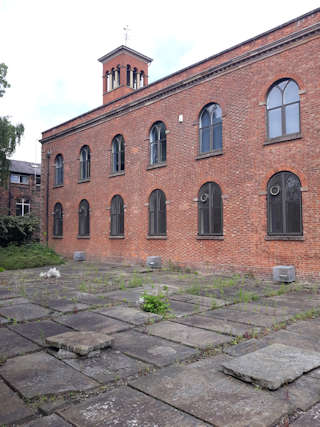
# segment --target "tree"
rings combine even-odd
[[[7,158],[15,151],[16,145],[20,143],[21,138],[24,132],[24,127],[21,123],[16,126],[12,125],[7,117],[0,117],[0,185],[6,185],[9,174],[9,168],[10,162]],[[0,97],[3,97],[6,89],[10,87],[10,85],[6,79],[7,71],[7,67],[4,63],[0,63]]]

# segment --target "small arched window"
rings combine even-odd
[[[163,122],[159,121],[154,124],[151,129],[150,134],[150,164],[153,165],[166,162],[166,128]]]
[[[140,73],[140,87],[143,87],[144,85],[144,73],[142,70]]]
[[[213,103],[206,106],[202,111],[200,115],[199,126],[200,154],[210,153],[211,152],[217,151],[222,149],[222,110],[218,104]]]
[[[295,81],[288,79],[283,79],[273,84],[268,93],[267,100],[267,121],[268,139],[278,138],[301,133],[300,132],[300,107],[299,88]]]
[[[115,173],[124,171],[125,167],[125,146],[124,139],[122,135],[118,135],[113,138],[112,143],[112,172]]]
[[[268,235],[303,235],[302,222],[302,208],[301,185],[299,178],[293,173],[286,171],[282,171],[272,176],[269,181],[267,186],[268,222]]]
[[[222,235],[223,233],[222,199],[221,195],[221,189],[219,185],[213,182],[207,182],[200,188],[198,196],[198,233],[200,236],[213,235]]]
[[[166,198],[164,192],[158,189],[152,192],[149,199],[149,236],[157,236],[166,235]]]
[[[55,185],[63,185],[64,177],[64,171],[63,156],[60,154],[58,154],[55,159]]]
[[[59,202],[55,204],[54,209],[53,216],[54,214],[53,223],[53,235],[56,237],[62,237],[63,235],[63,209],[61,203],[59,203]]]
[[[79,236],[89,236],[90,234],[90,215],[89,204],[87,200],[84,199],[80,202],[79,207]]]
[[[131,76],[130,78],[131,72],[131,67],[128,63],[126,71],[126,76],[127,86],[129,86],[130,88],[131,84]]]
[[[80,180],[85,180],[90,178],[90,151],[89,147],[86,145],[81,148],[80,153]]]
[[[124,234],[124,203],[122,197],[119,195],[115,195],[112,199],[110,212],[111,216],[110,235],[113,236],[123,236]]]

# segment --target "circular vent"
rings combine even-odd
[[[203,203],[205,203],[208,199],[208,195],[207,193],[203,193],[200,197],[200,201]]]
[[[277,196],[280,192],[280,186],[278,185],[273,185],[275,186],[271,186],[270,189],[270,194],[273,196]]]

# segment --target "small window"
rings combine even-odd
[[[124,139],[122,135],[117,135],[117,136],[113,138],[112,145],[112,173],[116,173],[119,172],[124,171],[125,167],[125,146]]]
[[[28,175],[12,174],[10,176],[10,182],[12,183],[21,184],[25,184],[25,185],[29,183],[29,177]]]
[[[111,218],[110,235],[113,236],[123,236],[124,234],[124,205],[122,197],[119,195],[115,195],[112,199],[111,204],[111,208],[110,212],[111,214]]]
[[[198,233],[200,236],[221,235],[223,234],[222,211],[222,204],[221,189],[219,185],[213,182],[206,182],[200,189],[198,196]]]
[[[129,86],[130,88],[131,84],[131,76],[130,78],[131,72],[131,67],[128,63],[126,70],[126,82],[127,86]]]
[[[80,155],[80,180],[85,180],[90,179],[90,150],[88,146],[84,146],[81,148]]]
[[[61,203],[56,203],[54,207],[54,213],[53,211],[54,216],[53,221],[53,235],[57,237],[59,237],[63,236],[63,209]]]
[[[16,199],[16,216],[25,216],[30,214],[30,200],[28,200],[23,198],[21,199]]]
[[[36,177],[36,185],[39,186],[41,185],[41,177],[42,176],[38,175]]]
[[[90,234],[90,216],[89,203],[85,199],[80,202],[79,207],[79,236],[89,236]]]
[[[164,192],[158,189],[152,192],[149,199],[149,236],[159,236],[166,235],[166,198]]]
[[[58,154],[55,159],[55,185],[63,185],[64,177],[64,169],[63,158],[61,154]]]
[[[302,208],[301,185],[299,178],[291,172],[284,171],[276,174],[271,177],[268,183],[267,189],[268,219],[268,234],[280,236],[301,235],[303,234],[302,225]]]
[[[199,126],[200,150],[200,154],[204,154],[220,150],[222,149],[222,110],[218,104],[213,103],[206,106],[202,111],[200,115]]]
[[[159,121],[154,124],[151,129],[150,134],[150,164],[153,165],[166,162],[166,128],[163,122]]]
[[[267,100],[267,131],[269,139],[279,138],[300,133],[300,102],[298,85],[292,79],[285,79],[277,82],[272,86],[268,93]]]

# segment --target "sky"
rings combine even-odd
[[[0,100],[0,116],[9,116],[12,123],[24,123],[25,131],[21,143],[11,158],[33,162],[41,162],[41,132],[79,115],[102,104],[102,65],[97,59],[124,43],[124,26],[129,26],[127,46],[154,59],[149,68],[149,82],[154,81],[299,16],[320,6],[319,0],[270,0],[266,1],[252,0],[206,0],[196,1],[165,0],[159,1],[144,0],[0,0],[0,61],[8,66],[7,81],[12,85]]]

